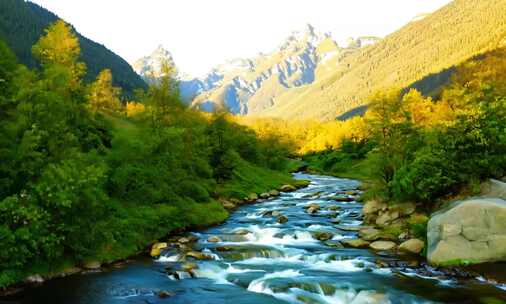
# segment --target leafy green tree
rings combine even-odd
[[[71,86],[74,87],[78,86],[81,78],[85,74],[86,68],[84,63],[78,61],[80,56],[80,50],[79,41],[69,25],[62,20],[58,20],[45,30],[45,35],[33,46],[32,51],[35,58],[39,60],[43,67],[59,67],[68,69],[70,73]]]
[[[101,72],[97,77],[96,81],[90,85],[88,96],[88,104],[91,111],[96,112],[100,111],[100,110],[108,112],[117,112],[121,110],[121,100],[120,102],[121,89],[113,86],[112,83],[112,74],[110,70],[106,69]]]
[[[151,118],[152,127],[158,128],[165,124],[169,123],[170,115],[168,114],[182,111],[184,107],[180,98],[178,82],[174,79],[175,73],[175,68],[167,61],[163,61],[161,68],[161,76],[155,84],[151,85],[147,93],[145,104],[148,105]]]

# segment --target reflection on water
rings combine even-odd
[[[297,174],[296,178],[311,179],[311,186],[292,193],[284,193],[278,198],[262,203],[240,207],[225,224],[195,234],[200,238],[193,248],[206,254],[211,259],[204,261],[188,259],[198,267],[190,273],[180,269],[185,256],[174,249],[166,251],[157,261],[142,257],[125,268],[86,275],[79,275],[51,281],[42,286],[25,291],[15,303],[263,303],[428,303],[439,302],[462,303],[479,303],[491,297],[506,300],[506,292],[501,284],[496,286],[478,279],[463,282],[422,276],[409,269],[389,269],[377,260],[396,260],[395,256],[374,253],[365,249],[342,248],[337,241],[357,236],[356,227],[361,225],[361,205],[352,200],[348,202],[338,202],[331,198],[344,191],[357,189],[359,185],[356,181],[323,176]],[[320,209],[315,214],[309,214],[305,209],[317,203]],[[159,291],[169,291],[175,295],[165,299],[158,297]],[[279,214],[286,216],[289,220],[282,224],[277,221]],[[207,242],[210,236],[218,238],[219,242]]]

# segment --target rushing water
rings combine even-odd
[[[346,190],[357,189],[358,181],[322,176],[296,174],[297,178],[309,179],[313,182],[309,187],[290,193],[283,193],[280,197],[261,203],[240,207],[224,224],[195,234],[200,238],[193,248],[213,256],[213,260],[201,261],[192,261],[198,265],[193,278],[184,271],[173,271],[181,267],[181,254],[175,249],[168,250],[157,260],[140,258],[121,269],[111,269],[101,272],[56,279],[22,293],[18,303],[235,303],[350,303],[355,304],[378,303],[479,303],[485,299],[492,297],[506,301],[506,287],[474,279],[460,281],[453,279],[422,276],[411,270],[382,268],[378,260],[387,261],[398,260],[396,256],[386,253],[376,253],[366,249],[334,248],[331,243],[356,236],[356,230],[361,224],[361,204],[354,202],[337,202],[331,198]],[[279,224],[275,217],[265,215],[267,211],[278,211],[289,219],[287,223]],[[317,214],[309,215],[303,207],[313,203],[319,204],[322,208]],[[333,240],[325,242],[315,240],[314,235],[319,232],[330,232]],[[157,295],[161,290],[173,292],[174,296],[163,299]],[[211,236],[218,236],[222,242],[213,243],[206,240]],[[175,274],[168,275],[166,269]]]

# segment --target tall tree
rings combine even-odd
[[[112,84],[112,72],[108,69],[104,69],[106,70],[101,71],[97,78],[95,82],[91,84],[89,91],[88,98],[88,104],[90,109],[94,112],[102,110],[109,112],[115,112],[121,110],[121,103],[119,97],[121,94],[121,88],[115,87]]]
[[[54,68],[66,69],[70,72],[70,77],[69,81],[72,88],[74,88],[79,85],[81,77],[85,74],[86,68],[85,63],[79,62],[80,50],[79,41],[71,27],[62,20],[58,20],[45,30],[45,35],[41,37],[37,43],[33,46],[32,50],[34,57],[38,59],[41,64],[45,69]]]

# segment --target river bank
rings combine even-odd
[[[25,278],[21,281],[0,289],[0,296],[7,296],[18,293],[29,286],[37,286],[47,281],[78,274],[85,274],[98,272],[107,269],[115,269],[123,266],[129,261],[149,253],[153,243],[166,239],[173,235],[179,235],[189,231],[200,230],[223,223],[230,215],[232,211],[241,205],[264,201],[268,198],[279,195],[279,191],[285,190],[292,191],[307,185],[307,181],[293,179],[289,173],[277,172],[256,167],[254,168],[246,167],[241,169],[238,177],[216,189],[218,198],[208,203],[191,205],[183,209],[184,214],[168,218],[174,220],[174,224],[159,227],[148,236],[145,236],[141,239],[132,239],[128,244],[115,244],[110,248],[102,250],[97,250],[97,255],[88,257],[82,261],[64,260],[54,265],[37,265],[25,271]],[[298,162],[292,161],[289,170],[294,171],[299,168]],[[160,217],[168,213],[160,211]]]
[[[417,261],[411,256],[400,256],[394,252],[347,247],[345,241],[356,239],[360,229],[364,228],[362,213],[362,205],[354,199],[360,195],[358,181],[321,176],[297,174],[297,178],[312,179],[308,187],[272,198],[260,203],[240,205],[223,224],[206,229],[180,235],[176,238],[166,240],[171,245],[163,250],[160,257],[153,260],[144,256],[118,268],[105,268],[99,272],[53,280],[19,294],[15,301],[24,304],[33,303],[42,298],[54,304],[82,302],[105,303],[163,303],[168,300],[172,303],[410,303],[448,302],[453,303],[492,303],[484,300],[506,300],[506,292],[500,289],[501,285],[492,284],[475,277],[465,279],[432,271],[429,277],[413,270],[425,267],[422,260],[418,266],[407,265],[406,261]],[[288,219],[279,222],[281,215]],[[355,195],[345,194],[355,190]]]

